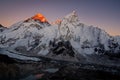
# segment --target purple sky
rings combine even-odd
[[[37,13],[42,13],[48,20],[50,22],[54,21],[59,18],[63,18],[64,16],[68,14],[74,10],[76,10],[79,16],[81,22],[85,23],[89,25],[94,25],[95,27],[97,26],[107,31],[109,34],[114,35],[120,35],[120,0],[1,0],[0,3],[0,24],[4,24],[3,25],[8,27],[13,24],[22,20],[24,20],[36,14]]]

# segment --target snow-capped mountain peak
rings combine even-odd
[[[64,17],[63,21],[64,19],[67,20],[69,22],[77,22],[79,19],[76,11],[73,11],[73,12]]]
[[[107,52],[108,51],[115,53],[119,53],[120,51],[120,37],[114,37],[110,36],[103,30],[99,28],[91,26],[86,25],[82,23],[80,23],[79,18],[75,10],[73,12],[64,17],[62,20],[58,21],[58,24],[54,25],[54,26],[49,24],[45,17],[41,14],[37,14],[34,16],[24,21],[22,21],[16,24],[12,25],[13,26],[4,32],[5,33],[0,34],[0,47],[3,48],[7,48],[11,50],[16,51],[23,54],[38,56],[39,55],[50,55],[48,56],[56,55],[56,53],[59,57],[64,55],[65,54],[73,56],[75,56],[75,54],[87,55],[88,54],[103,54]],[[70,54],[67,54],[68,53]]]
[[[39,20],[41,22],[48,22],[46,18],[40,13],[36,14],[36,15],[32,17],[32,19],[37,20]]]
[[[110,49],[109,44],[110,46],[109,42],[111,37],[103,30],[99,28],[91,26],[89,26],[84,24],[79,21],[79,17],[77,15],[75,11],[73,11],[73,12],[64,17],[60,25],[59,24],[60,33],[61,37],[65,40],[69,40],[74,49],[79,53],[86,54],[90,54],[97,53],[94,50],[95,48],[103,46],[102,47],[103,50],[103,47],[105,51],[109,51]],[[104,51],[102,52],[98,52],[100,53],[104,53]]]
[[[19,22],[15,24],[14,24],[10,27],[12,31],[16,30],[20,28],[28,29],[32,27],[39,29],[46,27],[47,27],[51,26],[47,20],[42,14],[39,13],[35,15],[34,16],[27,19]]]

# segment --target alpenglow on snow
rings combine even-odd
[[[24,21],[22,21],[12,25],[10,28],[3,30],[2,31],[0,35],[0,48],[6,50],[15,52],[16,54],[19,53],[23,55],[34,56],[47,56],[56,55],[60,56],[64,55],[71,56],[75,56],[79,54],[83,56],[87,55],[96,54],[104,54],[109,52],[110,53],[120,53],[120,36],[118,36],[114,37],[109,35],[108,33],[101,29],[97,27],[89,26],[82,23],[80,21],[76,12],[74,10],[73,12],[64,17],[59,23],[54,25],[50,24],[43,15],[38,14]]]

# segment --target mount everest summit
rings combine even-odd
[[[112,55],[119,55],[120,53],[120,36],[110,36],[108,33],[101,29],[97,27],[89,26],[82,23],[80,21],[75,11],[73,11],[73,12],[64,17],[59,23],[53,25],[49,23],[43,15],[39,14],[36,15],[28,19],[17,23],[12,25],[10,28],[6,28],[4,29],[1,25],[0,28],[0,54],[4,54],[10,56],[10,57],[19,59],[24,60],[24,59],[31,60],[36,60],[34,61],[40,60],[37,58],[30,58],[32,57],[36,57],[41,56],[48,57],[56,59],[69,60],[73,59],[71,60],[79,61],[79,58],[86,58],[88,54],[89,55],[105,55],[103,54]]]

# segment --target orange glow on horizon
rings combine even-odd
[[[32,19],[37,20],[39,20],[41,22],[47,22],[46,18],[41,14],[40,13],[36,14],[36,15],[32,17]]]

